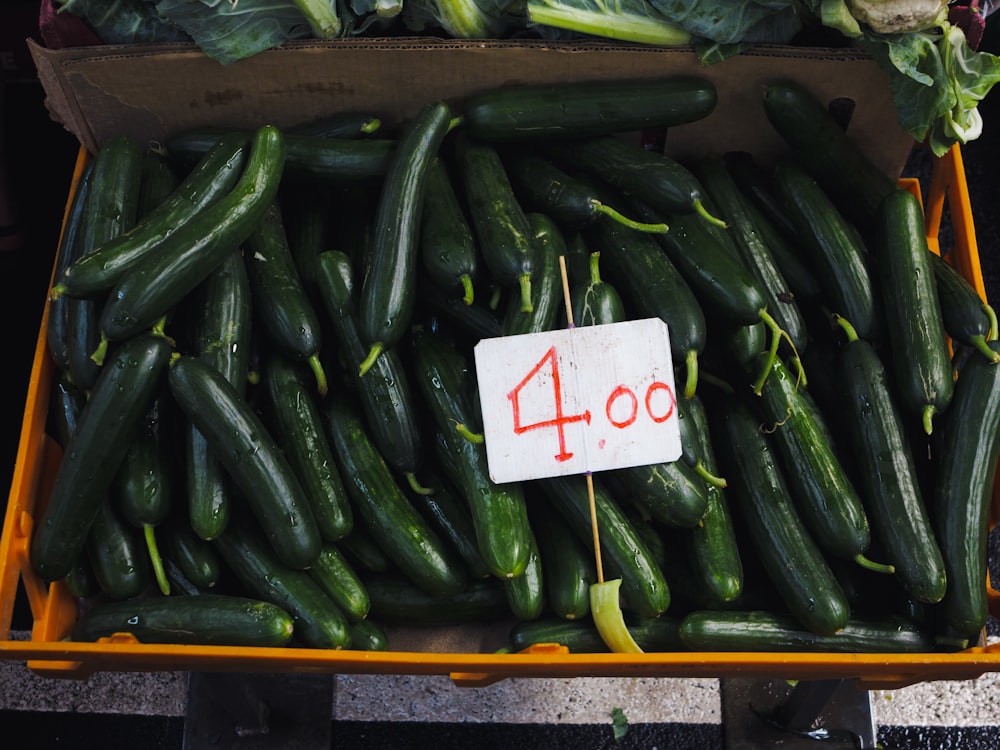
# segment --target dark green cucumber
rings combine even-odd
[[[639,197],[658,212],[670,215],[692,212],[713,223],[719,223],[718,219],[710,215],[703,204],[703,190],[698,180],[687,167],[662,153],[645,149],[641,145],[613,136],[601,136],[544,144],[543,152],[568,169],[581,171],[605,182],[622,192]]]
[[[666,525],[692,529],[701,523],[708,505],[707,484],[690,465],[683,461],[674,461],[616,469],[612,471],[627,491],[631,500],[643,508],[656,520]]]
[[[127,521],[115,507],[109,498],[100,504],[99,511],[90,525],[86,546],[87,555],[96,580],[102,593],[110,599],[121,600],[133,598],[145,592],[152,579],[150,561],[142,531]]]
[[[713,480],[706,482],[706,509],[701,522],[692,530],[690,543],[692,566],[698,581],[715,600],[727,604],[736,600],[742,592],[744,575],[741,554],[736,538],[734,521],[724,487],[717,477],[719,469],[704,403],[699,395],[679,401],[679,412],[685,414],[690,426],[688,433],[696,454],[694,466],[700,465]]]
[[[997,337],[996,313],[992,308],[979,294],[973,285],[948,261],[936,253],[931,252],[931,266],[936,281],[938,294],[945,330],[954,341],[976,349],[989,360],[997,362],[1000,358],[986,343],[989,339]]]
[[[359,365],[363,375],[380,352],[396,345],[409,328],[415,307],[416,275],[420,252],[420,229],[428,171],[450,127],[451,113],[449,106],[441,100],[424,106],[404,127],[384,180],[377,204],[369,260],[358,296],[358,322],[362,338],[371,351]]]
[[[839,350],[837,369],[838,401],[844,422],[848,427],[849,442],[845,449],[850,459],[859,462],[854,475],[875,535],[887,559],[895,568],[896,578],[909,595],[922,603],[937,603],[944,595],[947,584],[944,563],[918,480],[919,474],[908,440],[901,411],[890,383],[890,377],[877,351],[870,343],[851,335],[848,327],[848,340]]]
[[[142,153],[136,142],[130,138],[122,136],[110,139],[93,158],[93,170],[90,176],[91,189],[87,193],[86,214],[80,240],[83,246],[79,261],[105,243],[131,228],[136,220],[138,211],[138,196],[141,179]],[[103,303],[99,300],[80,299],[69,305],[67,328],[69,348],[68,368],[75,382],[85,389],[94,386],[100,367],[91,357],[101,341],[100,322]]]
[[[689,649],[699,651],[873,653],[919,653],[935,651],[934,639],[915,623],[901,616],[852,616],[836,634],[821,635],[803,628],[795,618],[785,614],[755,610],[729,611],[723,612],[704,610],[690,613],[681,620],[679,632],[681,639]]]
[[[845,131],[813,93],[800,84],[789,80],[775,80],[766,85],[763,98],[764,109],[767,117],[777,133],[787,142],[795,156],[834,199],[858,221],[871,221],[882,199],[897,187],[896,182],[874,164],[851,135]]]
[[[529,507],[529,515],[538,545],[541,559],[545,593],[548,610],[564,620],[577,620],[590,614],[590,585],[596,582],[596,568],[592,546],[584,545],[565,520],[544,502],[544,498],[539,498],[539,502],[532,502]]]
[[[290,642],[294,627],[293,617],[276,605],[244,597],[229,595],[199,595],[195,596],[151,597],[126,602],[102,603],[86,611],[74,627],[70,639],[76,641],[93,641],[123,632],[131,633],[140,643],[216,645],[265,648],[285,646]]]
[[[474,372],[466,352],[445,335],[424,329],[415,332],[412,338],[413,364],[411,369],[418,391],[432,408],[430,413],[438,430],[445,432],[459,432],[466,436],[482,432],[482,416],[473,403],[474,392],[477,386]]]
[[[662,223],[647,224],[628,218],[611,206],[602,201],[587,182],[575,179],[550,160],[534,153],[518,150],[505,160],[515,191],[527,209],[549,215],[562,226],[570,228],[582,228],[602,216],[606,216],[637,230],[655,232],[667,232],[667,225]]]
[[[505,616],[509,616],[510,611],[502,581],[492,578],[470,581],[466,587],[448,596],[433,596],[426,593],[401,574],[373,574],[363,578],[371,599],[371,619],[380,623],[410,627],[435,627],[473,623],[492,623]]]
[[[334,542],[349,533],[353,525],[353,514],[348,494],[338,470],[333,452],[326,435],[318,400],[299,364],[275,352],[267,359],[263,379],[269,405],[268,416],[275,437],[300,481],[311,508],[320,534],[327,541]]]
[[[362,524],[356,524],[352,529],[351,533],[337,542],[338,546],[358,570],[365,572],[383,573],[391,570],[395,567]]]
[[[308,135],[290,133],[285,136],[287,146],[284,166],[290,181],[307,184],[316,181],[335,186],[367,185],[378,184],[386,175],[389,162],[396,146],[395,139],[377,138],[366,139],[348,138],[326,138]],[[205,128],[186,131],[167,140],[167,152],[182,164],[193,165],[208,152],[229,129],[223,128]],[[248,141],[253,137],[253,131],[241,131]]]
[[[675,363],[685,366],[687,371],[684,392],[687,397],[693,394],[697,385],[698,357],[704,350],[707,338],[707,322],[703,308],[688,283],[652,235],[629,229],[607,220],[600,220],[593,225],[593,235],[588,244],[594,247],[600,247],[604,273],[622,296],[628,313],[634,317],[658,317],[666,323],[669,329],[672,356]]]
[[[871,530],[864,504],[830,438],[831,432],[821,411],[794,373],[788,369],[780,359],[776,359],[762,392],[759,407],[764,420],[761,429],[769,433],[781,460],[799,512],[819,545],[832,555],[864,562],[863,557],[871,542]]]
[[[249,368],[251,324],[250,287],[241,250],[236,250],[222,261],[184,304],[192,318],[192,349],[201,360],[220,371],[241,396],[245,393]],[[204,540],[214,539],[224,530],[231,513],[229,479],[225,470],[210,450],[204,436],[190,421],[186,421],[183,430],[185,474],[189,518],[193,531]]]
[[[546,606],[546,595],[544,566],[536,536],[529,526],[529,552],[528,561],[524,571],[518,576],[503,579],[504,588],[511,613],[520,620],[531,620],[540,617]]]
[[[319,556],[308,572],[312,577],[343,612],[350,622],[366,619],[370,608],[370,600],[364,584],[357,572],[335,543],[325,543]]]
[[[432,595],[446,596],[460,590],[466,583],[465,571],[455,554],[417,511],[399,486],[371,439],[358,411],[339,395],[330,397],[323,410],[327,432],[358,519],[386,555],[414,584]]]
[[[438,288],[426,278],[421,281],[419,302],[424,307],[424,315],[429,325],[436,329],[441,326],[454,330],[471,337],[473,341],[502,335],[502,320],[494,311],[478,301],[470,305],[460,298],[443,289]]]
[[[331,213],[331,205],[337,205],[338,192],[329,186],[319,185],[293,185],[283,185],[279,197],[279,203],[284,221],[288,244],[295,268],[303,286],[316,304],[316,275],[315,264],[317,255],[333,246],[335,217]]]
[[[348,363],[344,377],[356,389],[370,435],[385,461],[404,476],[415,489],[420,487],[414,475],[423,463],[422,439],[408,373],[398,352],[393,349],[383,352],[363,375],[359,375],[353,364],[363,359],[367,351],[359,332],[353,288],[355,273],[351,259],[340,250],[327,250],[316,257],[316,280],[319,293],[343,360]]]
[[[987,619],[986,565],[987,557],[986,547],[991,499],[1000,447],[1000,367],[981,357],[968,359],[959,372],[952,400],[945,417],[943,438],[938,455],[938,473],[931,503],[933,521],[945,563],[947,588],[943,602],[943,610],[947,621],[961,636],[975,640]],[[989,343],[992,350],[1000,352],[1000,344],[994,341]]]
[[[180,179],[171,161],[162,149],[152,145],[143,153],[142,171],[138,201],[138,216],[141,221],[160,206],[176,190],[180,183]]]
[[[254,514],[281,560],[291,568],[307,568],[320,552],[321,537],[307,497],[300,481],[269,430],[258,414],[219,371],[194,356],[184,355],[174,360],[170,368],[168,380],[174,399],[187,418],[204,436],[210,449],[222,464],[242,497]]]
[[[69,267],[58,279],[52,293],[89,297],[96,296],[109,289],[122,274],[149,253],[155,253],[165,238],[202,209],[232,189],[241,174],[249,147],[245,135],[227,132],[208,152],[169,196],[132,226],[111,240],[104,243]]]
[[[319,356],[322,340],[322,329],[319,317],[299,276],[289,246],[279,205],[275,198],[245,241],[245,261],[252,294],[255,319],[270,342],[282,353],[308,363],[313,372],[318,392],[324,396],[328,387],[326,373]]]
[[[560,259],[566,252],[565,242],[559,226],[547,215],[531,211],[527,216],[537,248],[537,258],[531,290],[531,312],[523,311],[520,297],[511,297],[503,320],[501,336],[517,335],[549,331],[559,327],[560,317],[564,315],[564,303]]]
[[[621,589],[624,600],[623,606],[641,616],[658,617],[668,610],[671,599],[670,588],[663,573],[648,547],[602,482],[594,479],[594,498],[602,559],[609,572],[622,580]],[[567,522],[581,541],[593,547],[593,536],[587,483],[582,476],[548,478],[541,480],[543,490],[555,509]]]
[[[621,322],[627,319],[623,301],[615,285],[602,278],[600,268],[600,252],[592,252],[589,257],[590,280],[573,285],[570,294],[574,325],[579,327]]]
[[[171,353],[170,344],[161,336],[142,334],[116,347],[110,368],[102,371],[80,416],[77,428],[65,450],[48,501],[37,520],[30,550],[33,569],[43,580],[53,581],[65,576],[83,549],[88,530],[106,497],[116,472],[143,417],[148,411],[162,382]]]
[[[246,166],[237,184],[231,191],[173,232],[153,257],[129,271],[112,287],[101,317],[101,333],[110,340],[120,340],[152,326],[194,289],[230,254],[246,240],[275,198],[284,165],[284,143],[282,133],[272,126],[263,126],[255,132]]]
[[[799,247],[810,265],[814,270],[828,308],[850,321],[862,338],[870,338],[877,334],[880,316],[872,279],[866,259],[867,249],[858,241],[857,234],[821,186],[799,164],[787,157],[780,157],[774,167],[775,191],[796,228],[801,241]]]
[[[82,238],[87,206],[90,178],[93,172],[95,161],[90,158],[81,173],[66,211],[59,239],[53,275],[57,279],[67,267],[81,256],[84,248]],[[53,299],[50,295],[46,325],[46,340],[50,355],[57,368],[63,371],[68,371],[70,342],[69,333],[69,310],[78,302],[66,297],[60,297]]]
[[[607,135],[653,127],[668,127],[692,122],[704,118],[714,110],[718,94],[710,80],[691,76],[669,76],[651,79],[524,84],[495,87],[472,95],[466,100],[462,109],[464,125],[474,137],[487,141],[508,142]]]
[[[73,383],[66,371],[60,370],[50,390],[48,408],[46,416],[46,431],[64,451],[68,444],[71,436],[76,431],[80,416],[87,401],[87,393]]]
[[[878,207],[873,218],[875,226],[872,252],[876,260],[888,348],[892,353],[896,395],[906,410],[920,416],[926,433],[931,433],[933,416],[946,410],[953,392],[954,379],[947,337],[926,235],[922,205],[911,192],[900,188],[889,193]]]
[[[222,575],[222,564],[217,551],[211,542],[196,535],[185,514],[174,514],[164,526],[163,540],[164,558],[177,566],[186,580],[200,591],[207,591],[216,585]]]
[[[713,441],[728,482],[727,498],[733,498],[738,510],[737,514],[753,550],[788,610],[806,629],[820,635],[831,635],[846,627],[850,613],[848,603],[840,585],[796,509],[787,480],[770,437],[760,430],[760,420],[741,402],[727,397],[711,413]]]
[[[355,650],[372,651],[387,651],[389,647],[389,639],[383,628],[367,619],[349,623],[349,631],[351,642],[351,648]]]
[[[531,311],[531,286],[538,253],[532,230],[524,210],[517,198],[503,162],[496,148],[490,144],[474,141],[462,130],[456,132],[455,153],[459,180],[464,189],[464,196],[470,221],[484,263],[495,281],[502,286],[518,289],[523,311]]]
[[[474,279],[478,272],[478,250],[468,218],[457,193],[451,172],[438,156],[433,160],[428,169],[423,211],[420,224],[420,260],[423,271],[433,283],[445,290],[461,289],[463,302],[469,306],[475,301]]]
[[[235,520],[220,537],[213,541],[227,567],[250,595],[279,607],[288,613],[294,621],[293,638],[308,647],[331,649],[347,648],[350,644],[349,623],[343,612],[313,579],[307,571],[288,567],[277,555],[274,548],[259,529]]]
[[[490,572],[479,550],[474,526],[468,505],[450,480],[441,473],[433,469],[422,473],[423,482],[434,491],[427,493],[414,493],[412,500],[414,504],[423,515],[429,519],[442,536],[450,542],[466,565],[470,578],[477,579],[489,576]]]
[[[769,246],[765,243],[749,201],[740,190],[721,157],[711,156],[702,159],[695,168],[695,172],[720,215],[729,224],[729,233],[738,252],[744,263],[756,277],[765,295],[768,311],[788,337],[796,350],[801,351],[805,349],[807,337],[806,322],[800,311],[788,284]]]
[[[592,620],[586,619],[571,621],[550,617],[544,617],[537,620],[516,623],[511,629],[509,636],[513,651],[521,651],[537,644],[556,644],[566,647],[570,653],[609,653],[610,649],[601,637]],[[643,650],[651,653],[687,650],[680,638],[680,620],[666,615],[655,618],[626,618],[629,632]]]

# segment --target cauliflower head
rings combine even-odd
[[[851,13],[859,22],[867,24],[873,31],[880,33],[898,33],[923,31],[938,26],[947,16],[949,0],[846,0]]]

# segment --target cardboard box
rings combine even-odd
[[[702,121],[670,130],[665,150],[673,156],[699,155],[709,150],[748,150],[765,159],[783,145],[766,119],[761,102],[763,83],[775,77],[793,78],[806,86],[825,102],[846,98],[855,104],[848,132],[889,175],[899,177],[914,141],[899,127],[886,76],[871,58],[849,49],[764,47],[704,68],[690,48],[658,48],[595,43],[483,42],[407,39],[348,39],[329,42],[294,42],[225,67],[188,44],[87,47],[51,50],[29,43],[52,117],[69,129],[92,154],[110,135],[125,134],[144,141],[161,141],[187,128],[202,126],[253,127],[267,122],[282,128],[342,110],[369,110],[390,125],[410,116],[423,104],[440,98],[457,107],[465,96],[482,89],[518,83],[639,78],[685,74],[702,75],[715,83],[719,93],[717,110]]]

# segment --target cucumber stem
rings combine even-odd
[[[597,212],[602,214],[625,226],[638,231],[663,234],[669,231],[669,226],[664,223],[648,223],[636,221],[625,216],[612,207],[606,205],[596,199],[592,199],[591,202]]]
[[[765,364],[757,380],[754,384],[753,391],[755,395],[760,395],[775,361],[776,361],[781,338],[784,332],[779,325],[769,313],[765,309],[761,309],[759,314],[760,318],[771,331],[771,342]]]
[[[59,299],[65,291],[66,288],[65,284],[59,283],[50,288],[49,298],[51,301],[55,301]]]
[[[984,310],[989,320],[990,329],[987,338],[988,341],[992,341],[997,340],[998,334],[998,324],[996,312],[992,306],[988,304],[984,304]]]
[[[144,524],[143,528],[146,544],[153,569],[158,586],[162,594],[165,596],[170,596],[170,584],[165,572],[161,555],[160,555],[155,535],[155,527],[151,524]]]
[[[694,468],[695,472],[711,485],[722,488],[726,488],[728,484],[726,479],[712,474],[704,465],[700,457],[696,462]]]
[[[986,338],[982,336],[974,336],[970,338],[969,343],[973,348],[980,352],[990,361],[994,363],[1000,362],[1000,354],[992,349],[987,342]]]
[[[489,308],[494,311],[496,311],[499,305],[502,293],[502,289],[498,286],[494,287],[489,301]]]
[[[694,349],[689,349],[686,355],[686,380],[684,392],[684,396],[687,400],[693,398],[696,392],[699,374],[698,352]]]
[[[410,487],[416,494],[425,496],[434,494],[434,489],[421,485],[414,472],[410,471],[404,473]]]
[[[99,365],[103,365],[107,352],[110,343],[106,335],[102,332],[100,336],[100,340],[97,347],[94,352],[90,355],[90,359]]]
[[[372,344],[367,355],[360,365],[359,370],[359,377],[364,375],[373,365],[376,360],[381,354],[384,349],[383,342],[377,341]]]
[[[922,422],[924,430],[927,435],[931,435],[933,428],[932,420],[936,412],[936,407],[932,404],[927,404],[922,411]]]
[[[891,574],[895,574],[895,567],[890,564],[880,563],[873,561],[866,557],[861,553],[854,556],[853,560],[864,568],[878,573]]]
[[[693,202],[694,211],[700,216],[714,225],[723,229],[728,229],[728,224],[723,220],[715,216],[709,212],[700,199],[694,199]]]
[[[848,342],[852,342],[859,339],[856,329],[844,318],[837,314],[833,315],[834,322],[844,330]]]
[[[472,278],[469,274],[462,274],[460,280],[463,290],[463,302],[467,305],[472,305],[474,301],[474,290]]]
[[[470,442],[478,444],[483,443],[485,439],[483,434],[471,431],[462,423],[455,422],[455,430],[463,437]]]
[[[519,276],[519,282],[521,297],[521,304],[520,311],[528,313],[533,312],[533,303],[531,297],[531,275],[526,273]]]
[[[328,391],[328,386],[327,377],[323,366],[317,353],[310,356],[307,360],[315,377],[318,391],[321,396],[325,396]]]
[[[381,128],[382,122],[380,118],[372,117],[360,128],[360,132],[369,135],[375,133]]]

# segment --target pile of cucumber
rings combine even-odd
[[[684,455],[676,462],[604,472],[592,477],[602,565],[620,583],[621,605],[630,631],[643,650],[935,651],[975,645],[986,622],[986,535],[1000,436],[1000,350],[993,311],[947,261],[928,251],[919,201],[874,167],[810,93],[789,80],[770,83],[758,102],[789,148],[767,163],[746,152],[711,152],[683,164],[637,141],[707,117],[716,106],[716,89],[698,77],[501,87],[453,103],[431,102],[389,133],[368,113],[342,113],[297,127],[189,131],[146,151],[127,136],[110,139],[89,162],[67,211],[47,313],[48,348],[57,368],[47,429],[64,450],[51,494],[36,511],[30,558],[39,578],[67,586],[82,604],[73,639],[93,640],[126,630],[145,642],[388,649],[387,627],[511,622],[509,649],[556,641],[575,651],[607,651],[591,618],[589,588],[597,579],[587,482],[581,475],[496,485],[489,477],[472,348],[480,339],[653,317],[667,321],[682,396],[677,399]]]

